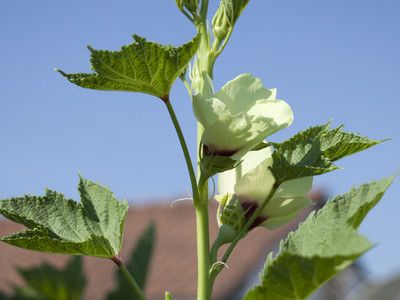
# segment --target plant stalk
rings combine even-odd
[[[112,259],[114,263],[118,266],[122,274],[128,283],[132,290],[136,295],[138,300],[147,300],[143,291],[137,283],[126,267],[123,263],[120,258],[116,257],[113,257]]]
[[[145,300],[146,298],[143,292],[132,276],[124,265],[122,264],[120,268],[121,272],[131,287],[135,292],[140,300]]]
[[[168,101],[164,101],[166,105],[180,142],[185,159],[189,174],[192,187],[194,207],[195,207],[196,220],[197,242],[198,280],[198,289],[197,300],[209,300],[211,288],[210,289],[209,272],[210,265],[209,256],[209,231],[208,208],[208,196],[207,181],[200,181],[198,188],[196,177],[188,148],[182,131],[178,119],[168,98]]]
[[[269,195],[268,196],[262,203],[254,212],[243,228],[241,229],[229,246],[225,252],[221,260],[220,260],[224,265],[227,262],[232,252],[236,246],[239,241],[247,234],[248,230],[250,227],[261,213],[272,198],[277,190],[279,186],[279,184],[275,184],[272,189]],[[218,275],[222,270],[222,267],[221,269],[217,269],[213,270],[212,271],[210,275],[211,286],[213,286],[215,280]]]
[[[176,116],[175,112],[168,98],[168,99],[164,100],[164,102],[166,105],[170,116],[175,128],[178,138],[180,142],[181,146],[185,159],[190,179],[192,189],[193,199],[195,205],[200,201],[199,196],[196,177],[193,167],[193,166],[190,154],[182,131],[178,120]]]
[[[207,300],[211,299],[211,289],[209,277],[210,262],[209,243],[209,231],[208,208],[208,200],[207,203],[203,203],[195,208],[196,218],[197,244],[197,249],[198,281],[197,300]]]

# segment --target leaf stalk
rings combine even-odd
[[[138,300],[146,300],[146,298],[144,293],[135,280],[126,267],[123,263],[120,258],[116,257],[113,257],[112,259],[114,263],[118,266],[121,272],[121,273],[127,281],[129,285],[132,289],[133,291],[136,295]]]

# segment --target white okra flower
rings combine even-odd
[[[270,135],[289,126],[293,120],[293,113],[290,107],[285,101],[276,99],[276,89],[268,89],[264,87],[260,79],[256,78],[249,74],[242,74],[225,84],[219,92],[214,93],[212,84],[210,78],[204,74],[200,90],[193,97],[193,108],[195,116],[204,128],[204,133],[202,137],[202,141],[205,147],[206,154],[211,155],[230,156],[234,159],[238,159],[241,157]]]
[[[271,191],[275,182],[275,179],[269,168],[273,163],[271,146],[261,150],[255,151],[251,151],[244,156],[241,164],[233,170],[226,171],[220,174],[218,181],[219,195],[217,199],[225,199],[231,195],[236,195],[243,209],[244,218],[248,219],[257,207],[267,198]],[[259,225],[272,229],[284,224],[296,217],[300,211],[311,204],[311,202],[307,195],[312,186],[312,176],[288,181],[281,184],[259,218],[252,224],[252,228]],[[220,219],[219,223],[225,222]]]

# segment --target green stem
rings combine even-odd
[[[239,232],[234,239],[225,252],[221,260],[220,260],[224,265],[227,262],[232,252],[236,246],[239,241],[247,234],[248,230],[255,220],[260,216],[262,211],[263,211],[274,195],[279,186],[279,184],[275,184],[272,189],[269,195],[268,196],[262,203],[254,212],[245,225]],[[212,286],[215,280],[218,275],[222,270],[222,268],[218,269],[216,269],[211,272],[210,280],[211,282],[211,286]]]
[[[196,216],[197,243],[198,269],[198,300],[210,300],[209,270],[210,266],[209,257],[209,231],[208,208],[208,191],[207,186],[208,182],[203,180],[199,180],[199,187],[197,186],[197,182],[192,163],[189,151],[178,120],[169,99],[165,99],[165,103],[168,109],[172,121],[176,130],[186,162],[191,182],[193,194],[193,198]]]
[[[222,43],[222,45],[219,44],[221,43],[214,43],[212,48],[214,57],[216,57],[213,59],[215,59],[222,53],[226,46],[233,32],[233,28],[231,28],[228,32],[227,36],[225,38]]]
[[[189,175],[191,183],[193,200],[195,204],[200,201],[198,192],[196,176],[194,171],[192,162],[188,148],[182,131],[180,125],[173,108],[168,97],[164,102],[166,105],[172,121],[174,125],[176,132],[180,142],[181,146],[185,159]]]
[[[201,18],[203,23],[206,23],[208,11],[208,4],[209,0],[202,0],[200,12],[200,16]]]
[[[201,147],[201,142],[202,136],[204,132],[204,128],[198,121],[197,124],[197,172],[199,179],[201,175],[200,161],[201,159],[201,153],[202,149],[200,149]]]
[[[113,257],[112,259],[114,262],[119,268],[122,274],[128,283],[132,290],[136,295],[138,300],[146,300],[145,294],[135,280],[126,267],[118,257]]]
[[[170,292],[167,291],[165,294],[165,300],[173,300],[173,298]]]
[[[185,11],[185,9],[181,9],[181,11],[185,16],[186,17],[187,17],[193,24],[195,20],[192,16],[190,16],[188,12]]]
[[[197,244],[197,248],[198,276],[198,281],[197,300],[207,300],[211,299],[211,289],[209,277],[210,262],[209,245],[209,231],[208,208],[208,203],[204,204],[203,203],[195,208],[196,216]]]

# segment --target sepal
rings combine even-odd
[[[202,176],[203,176],[208,179],[209,178],[219,173],[227,171],[232,169],[236,166],[237,162],[238,161],[234,160],[227,156],[223,156],[215,155],[216,156],[208,155],[204,155],[201,159],[200,163],[200,167],[202,172]]]
[[[219,206],[217,214],[217,218],[220,229],[225,224],[225,228],[223,230],[227,240],[229,235],[230,237],[232,233],[238,233],[244,226],[246,221],[245,216],[245,212],[240,202],[238,196],[230,194],[227,194],[223,196],[216,196],[217,201],[219,202]]]

